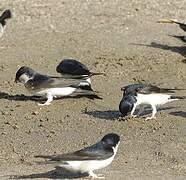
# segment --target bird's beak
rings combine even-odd
[[[158,23],[173,23],[177,21],[178,20],[170,19],[161,19],[156,22]]]
[[[122,86],[121,91],[124,91],[125,89],[125,87],[123,87]]]

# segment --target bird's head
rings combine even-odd
[[[20,82],[24,84],[28,81],[28,80],[33,79],[33,78],[36,73],[34,70],[26,66],[22,66],[16,73],[15,82],[18,83],[16,82]]]
[[[127,116],[129,112],[131,112],[134,105],[132,105],[134,104],[126,100],[124,100],[122,99],[119,105],[119,110],[123,116]]]
[[[101,141],[105,143],[108,147],[116,147],[120,141],[120,136],[114,133],[110,133],[106,135],[102,138],[102,140]]]

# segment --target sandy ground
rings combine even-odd
[[[8,23],[5,34],[1,39],[0,52],[0,131],[0,179],[62,179],[66,178],[62,172],[51,165],[36,165],[34,155],[42,155],[59,154],[76,150],[94,143],[110,132],[115,132],[121,135],[121,141],[117,155],[112,164],[99,172],[105,174],[106,179],[125,179],[162,180],[166,179],[173,180],[186,180],[186,101],[173,102],[162,107],[155,120],[146,121],[142,118],[130,119],[123,121],[118,120],[118,106],[122,95],[120,88],[125,85],[139,81],[143,81],[154,83],[163,87],[169,87],[186,88],[186,67],[185,60],[186,52],[185,45],[178,40],[167,35],[181,35],[185,33],[175,25],[165,25],[157,24],[156,21],[162,18],[176,18],[182,20],[186,17],[185,0],[172,1],[148,0],[138,1],[132,0],[96,0],[92,1],[78,0],[0,0],[1,11],[9,7],[12,11],[14,16]],[[56,75],[55,68],[62,58],[78,58],[94,72],[105,72],[105,76],[93,77],[92,81],[94,90],[99,91],[104,100],[92,100],[85,98],[76,99],[68,98],[54,101],[49,107],[39,107],[35,101],[23,98],[21,94],[29,95],[22,84],[14,84],[15,73],[20,66],[26,65],[46,74]],[[175,95],[185,95],[185,91],[178,91]]]

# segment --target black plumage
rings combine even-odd
[[[3,27],[6,25],[6,19],[8,19],[12,17],[11,11],[8,9],[9,10],[5,10],[0,17],[0,22]]]
[[[137,93],[145,94],[158,93],[174,93],[176,89],[177,90],[184,90],[186,89],[172,88],[161,88],[157,86],[149,84],[144,84],[140,83],[138,84],[133,84],[122,87],[121,90],[124,91],[125,96],[126,95],[130,94],[133,95],[137,95]]]
[[[77,60],[73,59],[63,59],[56,68],[56,70],[57,72],[62,74],[63,75],[85,75],[87,76],[100,75],[104,73],[96,73],[92,72],[82,63]]]
[[[120,138],[117,134],[113,133],[112,133],[105,135],[102,139],[102,140],[97,143],[93,145],[80,150],[76,151],[72,153],[64,154],[60,155],[42,156],[44,155],[35,156],[36,158],[40,157],[39,158],[49,159],[49,161],[48,163],[52,162],[71,161],[78,161],[97,160],[102,160],[107,159],[114,155],[113,147],[116,147],[120,140]]]
[[[123,116],[127,116],[129,112],[131,112],[133,108],[134,104],[135,102],[136,104],[136,100],[137,101],[135,96],[130,94],[126,95],[125,94],[120,102],[119,106],[119,110]]]

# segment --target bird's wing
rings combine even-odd
[[[56,71],[59,73],[64,74],[79,75],[90,75],[90,72],[86,66],[80,62],[74,59],[64,59],[64,61],[63,59],[57,67],[56,66]]]
[[[124,91],[124,95],[133,94],[135,95],[138,91],[138,90],[143,88],[144,86],[145,85],[140,83],[138,84],[134,84],[128,85],[123,87],[122,90]]]
[[[114,153],[112,149],[113,148],[107,148],[101,143],[103,142],[100,142],[96,144],[87,148],[85,148],[81,150],[71,153],[59,155],[49,156],[35,156],[38,157],[46,159],[49,159],[49,161],[57,162],[62,161],[78,161],[93,160],[106,159],[112,156]]]
[[[140,84],[133,84],[123,87],[122,90],[124,90],[124,95],[131,94],[139,93],[144,94],[159,93],[173,93],[177,90],[186,90],[186,89],[172,88],[161,88],[157,86],[149,84],[142,84],[138,83]]]
[[[186,43],[186,36],[182,36],[172,35],[168,35],[170,36],[178,39],[185,43]]]
[[[177,21],[179,20],[173,19],[162,19],[157,22],[159,23],[175,23],[179,25],[182,30],[186,31],[186,24],[182,22]]]
[[[50,88],[54,88],[71,87],[78,87],[81,81],[82,82],[89,83],[86,80],[81,77],[81,79],[74,79],[59,77],[52,77],[39,74],[38,74],[36,75],[35,75],[34,79],[29,80],[26,84],[25,86],[31,90],[40,91],[44,89]]]
[[[144,85],[144,87],[142,88],[140,88],[136,91],[139,93],[145,94],[158,93],[174,93],[176,89],[177,90],[178,90],[180,89],[168,88],[161,88],[157,86],[148,84],[149,85]]]

